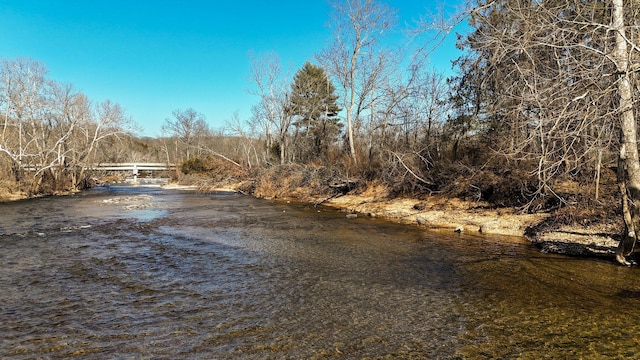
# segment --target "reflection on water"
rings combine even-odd
[[[347,219],[335,210],[279,204],[231,194],[206,195],[149,188],[122,188],[99,189],[67,198],[48,198],[0,205],[0,357],[14,359],[51,358],[250,358],[471,358],[633,358],[639,355],[640,288],[638,268],[627,269],[605,262],[539,254],[526,243],[489,237],[427,232],[417,228],[366,218]]]

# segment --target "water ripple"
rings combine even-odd
[[[74,199],[56,199],[3,206],[16,221],[0,220],[0,357],[10,359],[55,358],[130,358],[153,359],[198,358],[239,359],[288,358],[497,358],[592,357],[633,357],[638,354],[638,300],[637,269],[620,268],[608,263],[541,255],[523,244],[501,243],[482,237],[427,233],[420,229],[387,223],[376,218],[350,221],[331,209],[311,209],[235,196],[217,196],[144,189],[116,189]],[[144,209],[123,209],[130,204],[147,204]],[[140,212],[157,210],[152,217]]]

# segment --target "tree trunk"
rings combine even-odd
[[[349,149],[351,158],[355,162],[357,161],[354,143],[353,131],[352,118],[351,114],[347,111],[347,133]]]
[[[351,61],[349,76],[349,100],[347,108],[347,134],[350,153],[352,160],[357,163],[357,159],[355,149],[354,141],[353,126],[353,109],[355,102],[355,75],[357,58],[359,50],[359,45],[357,45],[352,54]],[[359,44],[359,37],[357,43],[355,44]]]
[[[633,108],[633,91],[630,80],[627,43],[625,34],[624,17],[624,7],[623,0],[612,0],[613,7],[612,20],[613,29],[616,33],[616,48],[613,55],[619,75],[618,88],[621,140],[619,158],[618,180],[621,192],[625,230],[616,252],[616,260],[622,264],[630,266],[631,262],[625,258],[632,252],[638,237],[637,232],[640,228],[640,161],[637,142],[637,128]]]
[[[280,152],[279,151],[280,164],[283,165],[286,163],[286,137],[282,136],[281,139],[279,148]]]
[[[599,199],[599,194],[601,175],[603,150],[599,148],[598,153],[598,157],[596,166],[595,187],[595,200],[598,201]]]

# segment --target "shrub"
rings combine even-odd
[[[205,161],[201,158],[192,158],[187,160],[182,164],[181,169],[182,173],[187,175],[195,173],[200,173],[205,172],[209,170],[205,163]]]

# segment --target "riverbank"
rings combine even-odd
[[[533,244],[543,252],[585,257],[593,257],[613,259],[619,240],[618,234],[623,227],[622,219],[614,214],[603,214],[603,209],[596,210],[584,209],[578,204],[570,205],[548,212],[526,213],[520,212],[513,208],[496,207],[486,202],[461,199],[434,194],[417,197],[400,197],[392,195],[388,188],[375,184],[339,195],[329,196],[322,192],[316,193],[306,188],[255,184],[249,193],[257,197],[329,206],[344,211],[348,217],[367,216],[384,218],[391,221],[419,226],[429,229],[476,234],[519,237]],[[246,189],[248,185],[244,183],[236,186],[225,186],[237,189]]]
[[[613,218],[600,218],[596,221],[571,221],[567,224],[555,221],[558,213],[520,213],[511,208],[496,208],[485,202],[464,200],[437,195],[425,196],[420,198],[392,197],[384,186],[368,186],[364,190],[349,192],[347,194],[327,197],[323,194],[314,194],[302,188],[287,192],[285,188],[277,188],[253,187],[247,181],[220,185],[168,183],[160,186],[167,189],[190,190],[205,192],[239,192],[257,197],[285,201],[292,201],[332,207],[345,212],[348,217],[364,216],[384,218],[395,222],[420,226],[428,229],[489,235],[501,235],[525,239],[545,252],[588,257],[613,258],[619,239],[617,235],[622,227],[621,219]],[[27,195],[21,192],[8,190],[0,192],[0,202],[26,199]]]
[[[490,235],[502,235],[525,238],[544,252],[578,256],[613,258],[618,242],[616,238],[617,222],[613,221],[605,224],[576,224],[554,227],[542,226],[555,215],[550,213],[523,214],[507,208],[492,208],[481,202],[473,202],[434,196],[422,200],[408,198],[380,199],[373,196],[359,195],[344,195],[327,201],[325,205],[341,209],[347,212],[367,216],[377,216],[401,223],[412,224],[431,229]]]
[[[28,198],[28,194],[20,189],[19,185],[15,182],[2,179],[0,179],[0,202],[14,201]]]
[[[73,194],[78,192],[81,190],[56,191],[49,194],[41,194],[29,196],[29,194],[23,191],[15,189],[8,190],[6,187],[0,187],[0,203],[6,202],[10,202],[24,200],[32,198],[38,198],[48,196],[64,196]]]

